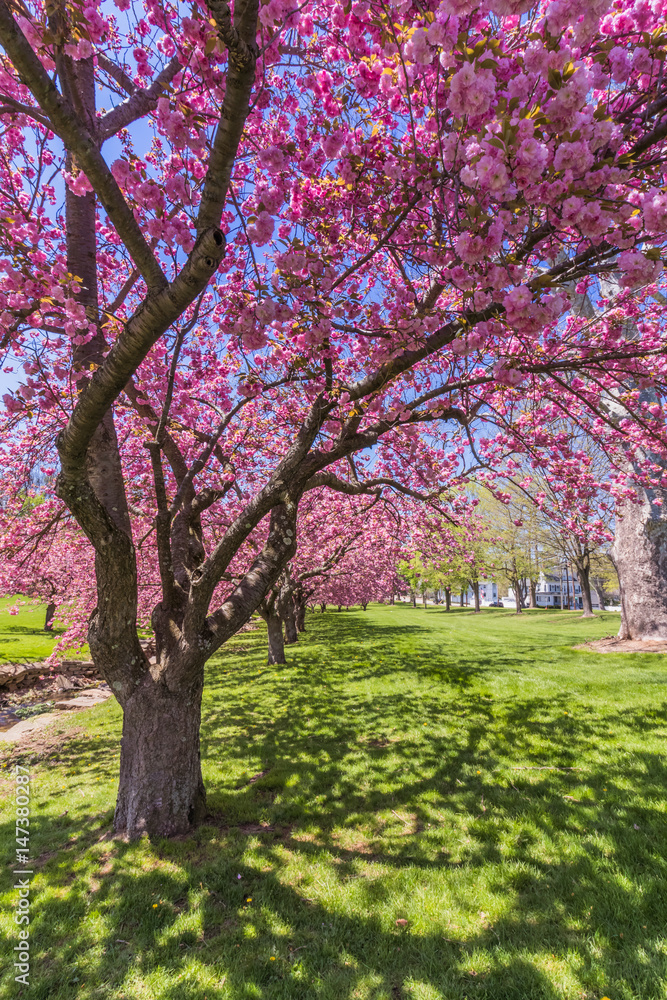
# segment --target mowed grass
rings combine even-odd
[[[136,1000],[558,1000],[565,999],[664,1000],[667,985],[665,767],[667,657],[654,654],[600,655],[571,648],[577,643],[617,631],[618,617],[607,613],[585,622],[572,613],[455,612],[376,606],[368,610],[310,615],[299,645],[288,649],[288,666],[266,667],[264,630],[240,635],[208,667],[201,754],[213,817],[192,836],[173,841],[124,843],[109,837],[118,765],[120,709],[112,702],[58,725],[74,734],[45,736],[33,762],[31,852],[35,858],[32,899],[30,988],[19,988],[6,964],[0,996],[69,1000],[73,997]],[[11,798],[6,797],[1,838],[3,860],[11,864],[14,830]],[[2,928],[12,946],[14,892],[7,890]],[[31,754],[14,750],[10,761],[27,762]]]
[[[0,597],[0,663],[23,663],[29,660],[44,660],[53,653],[53,648],[64,631],[56,620],[53,630],[49,632],[44,632],[44,622],[46,614],[46,605],[37,603],[23,597]],[[71,651],[66,655],[74,660],[90,655],[86,645],[82,651]],[[16,609],[16,614],[9,614],[10,609]]]
[[[0,663],[11,662],[38,661],[48,658],[63,631],[57,627],[51,632],[44,631],[45,607],[27,602],[24,598],[9,597],[0,599]],[[21,602],[18,606],[18,614],[9,614],[9,609],[17,607],[17,601]]]

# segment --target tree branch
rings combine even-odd
[[[67,150],[75,159],[77,164],[86,174],[109,217],[149,288],[153,290],[166,287],[167,281],[117,183],[99,150],[96,138],[90,134],[74,111],[61,96],[30,44],[12,16],[4,0],[0,0],[0,40],[24,85],[30,90],[43,113],[47,115],[52,129],[62,140]]]

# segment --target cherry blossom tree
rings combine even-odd
[[[189,10],[154,0],[115,0],[115,9],[93,3],[0,5],[1,87],[0,344],[21,385],[5,396],[3,439],[13,458],[7,503],[39,464],[55,478],[51,497],[81,529],[94,556],[95,596],[87,627],[91,653],[124,710],[116,831],[131,836],[187,831],[206,811],[199,756],[199,726],[205,662],[258,608],[296,552],[298,506],[311,490],[328,488],[351,496],[385,489],[423,499],[436,498],[471,471],[475,420],[501,412],[510,434],[521,430],[521,396],[555,407],[576,399],[594,422],[595,402],[634,381],[648,380],[659,399],[664,385],[664,330],[651,328],[624,340],[606,323],[585,324],[570,316],[570,289],[614,268],[628,290],[658,281],[667,212],[663,167],[667,121],[662,3],[645,0],[448,0],[336,3],[196,0]],[[154,664],[148,661],[137,636],[145,594],[153,594]],[[628,437],[631,449],[646,446],[644,422]],[[649,417],[653,436],[663,433],[658,415]]]

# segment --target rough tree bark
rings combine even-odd
[[[599,605],[601,611],[606,611],[606,605],[607,601],[604,584],[604,581],[598,578],[593,578],[592,576],[591,581],[592,586],[597,594]]]
[[[628,471],[634,471],[637,476],[635,488],[635,502],[627,501],[617,504],[615,524],[615,535],[611,556],[619,578],[621,605],[621,624],[618,638],[645,641],[667,641],[667,490],[640,485],[642,473],[650,463],[655,463],[664,473],[666,462],[659,453],[628,454]],[[605,408],[609,417],[616,422],[628,416],[628,411],[618,399],[611,395],[607,398]],[[600,280],[603,297],[613,299],[621,289],[617,274]],[[579,300],[582,313],[589,319],[595,318],[596,312],[588,294]],[[654,391],[648,387],[639,389],[639,400],[644,403],[661,403]],[[637,334],[636,321],[628,321],[624,332],[626,341],[632,342]],[[667,300],[658,292],[657,299],[665,306]],[[603,594],[598,591],[602,603]]]
[[[590,578],[590,553],[587,547],[583,547],[580,551],[573,556],[577,571],[581,590],[583,618],[589,618],[594,617],[592,601]]]
[[[271,592],[262,600],[257,609],[259,614],[265,622],[267,627],[268,656],[267,661],[269,665],[286,663],[284,646],[283,623],[276,606],[279,592],[279,584],[272,588]]]
[[[45,616],[44,631],[53,631],[53,624],[57,607],[55,603],[51,602],[47,605]]]
[[[536,595],[537,581],[531,578],[529,582],[529,607],[533,609],[537,608],[537,599]]]
[[[481,611],[479,591],[479,581],[475,579],[470,581],[473,592],[474,602],[474,607],[475,613],[479,613]]]
[[[282,609],[281,615],[284,626],[285,640],[285,644],[295,644],[298,640],[298,632],[293,604],[291,601]]]
[[[180,686],[177,691],[170,691],[167,685],[156,682],[147,674],[134,694],[124,705],[119,789],[114,820],[115,829],[135,836],[145,833],[169,836],[183,833],[202,820],[206,812],[206,798],[200,764],[200,745],[201,699],[203,687],[203,671],[200,671],[189,687]]]
[[[667,641],[667,491],[637,489],[637,503],[627,502],[618,506],[613,554],[619,577],[621,594],[621,625],[618,637],[646,641]],[[664,504],[655,503],[661,499]]]

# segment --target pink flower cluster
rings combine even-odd
[[[618,257],[618,265],[622,275],[621,280],[622,287],[633,288],[654,282],[661,273],[663,266],[660,260],[651,260],[638,251],[624,251]]]

